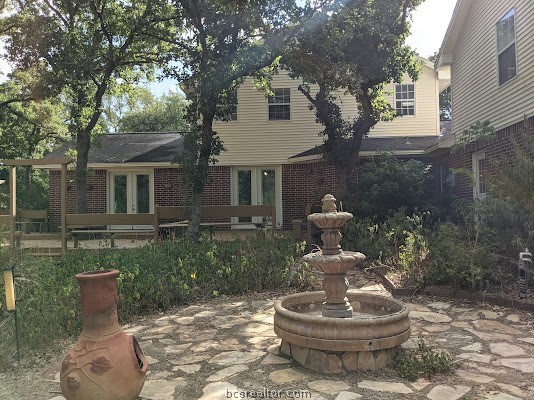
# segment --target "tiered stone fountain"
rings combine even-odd
[[[275,302],[274,331],[282,340],[281,351],[295,360],[305,367],[322,372],[337,373],[345,371],[370,370],[385,367],[391,360],[400,345],[410,338],[410,322],[407,307],[401,302],[389,297],[348,290],[349,285],[346,276],[347,271],[363,261],[365,257],[362,253],[342,251],[340,244],[341,234],[338,229],[354,216],[348,212],[337,212],[336,199],[331,195],[325,195],[323,201],[322,213],[310,214],[307,218],[323,230],[321,237],[324,245],[320,251],[307,254],[303,259],[324,273],[323,292],[306,292],[287,296]]]

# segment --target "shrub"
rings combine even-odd
[[[68,253],[58,261],[21,255],[20,253],[3,254],[2,264],[16,262],[16,285],[21,338],[24,353],[48,350],[55,340],[79,334],[81,327],[81,313],[79,301],[79,288],[74,276],[79,272],[103,269],[117,269],[121,272],[118,280],[119,302],[119,317],[122,324],[135,316],[166,309],[202,298],[256,291],[286,288],[290,280],[290,270],[298,253],[298,247],[286,237],[261,233],[254,237],[227,242],[204,240],[194,244],[186,241],[170,242],[131,249],[103,249],[95,251],[83,250]],[[13,332],[8,313],[0,305],[0,342],[9,344],[13,339]],[[0,354],[1,365],[10,366],[12,346],[2,346]],[[299,276],[292,276],[294,280],[299,281]],[[0,288],[3,293],[3,279]]]
[[[417,160],[400,160],[390,156],[385,156],[381,158],[374,158],[364,164],[359,168],[358,183],[356,189],[356,203],[346,207],[360,217],[376,217],[380,220],[384,220],[391,213],[402,208],[411,214],[417,209],[428,205],[424,194],[424,186],[430,167]]]

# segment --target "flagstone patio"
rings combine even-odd
[[[420,336],[434,349],[447,351],[456,359],[457,366],[453,373],[420,380],[412,383],[402,378],[390,367],[377,371],[324,375],[304,368],[279,354],[280,341],[273,332],[273,297],[266,294],[255,295],[218,299],[209,302],[178,308],[170,312],[145,318],[125,327],[125,331],[136,336],[150,364],[150,372],[141,395],[142,400],[257,398],[298,398],[343,400],[358,399],[372,399],[387,400],[410,399],[450,400],[463,399],[511,400],[534,398],[534,319],[531,314],[501,307],[446,300],[421,296],[403,299],[411,310],[412,338],[402,346],[415,349]],[[56,370],[51,369],[48,376],[42,376],[42,382],[31,382],[39,398],[46,400],[63,400],[59,387],[59,359]],[[382,285],[361,274],[354,285],[364,290],[389,295]]]

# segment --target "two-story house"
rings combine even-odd
[[[475,141],[460,151],[447,154],[443,161],[453,168],[460,168],[473,171],[474,181],[463,175],[456,176],[453,192],[457,195],[465,197],[484,198],[487,187],[487,174],[491,172],[493,158],[512,156],[512,136],[523,127],[525,118],[532,123],[534,114],[534,2],[530,0],[458,0],[454,13],[444,39],[435,68],[441,73],[450,74],[451,78],[453,133],[450,137],[440,143],[439,147],[450,147],[459,141],[463,132],[468,129],[477,121],[489,121],[497,132],[496,139],[487,142]]]
[[[298,81],[292,79],[285,73],[280,73],[271,80],[274,96],[270,97],[254,88],[252,80],[247,78],[238,89],[235,111],[226,121],[215,121],[214,127],[224,143],[225,150],[218,158],[217,165],[210,167],[211,180],[205,190],[204,205],[276,204],[279,228],[290,229],[292,219],[303,218],[306,204],[317,201],[327,192],[336,193],[339,179],[334,169],[324,162],[320,149],[323,139],[319,134],[323,128],[318,124],[306,98],[298,90]],[[186,205],[189,199],[189,192],[181,183],[182,169],[172,161],[183,145],[180,133],[160,134],[131,134],[107,135],[101,139],[101,144],[92,147],[89,157],[89,167],[93,170],[88,179],[88,212],[151,212],[154,206]],[[388,97],[401,116],[390,122],[379,122],[363,142],[360,155],[367,156],[390,150],[401,156],[428,157],[426,149],[437,142],[440,134],[439,107],[439,79],[433,65],[425,61],[419,80],[414,83],[408,79],[401,84],[391,84],[388,88]],[[52,222],[59,217],[59,171],[52,171],[50,177],[50,217]],[[340,92],[339,101],[345,115],[356,115],[357,109],[354,100]],[[74,211],[74,187],[69,192],[69,213]],[[65,151],[64,147],[49,156],[57,156]]]

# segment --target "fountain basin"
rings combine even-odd
[[[347,297],[354,310],[353,318],[333,318],[321,316],[321,305],[325,296],[325,292],[307,292],[287,296],[275,302],[274,331],[282,340],[281,351],[305,367],[327,373],[337,373],[348,371],[372,370],[384,367],[391,361],[399,346],[410,338],[410,327],[409,312],[404,303],[389,297],[349,290]]]

